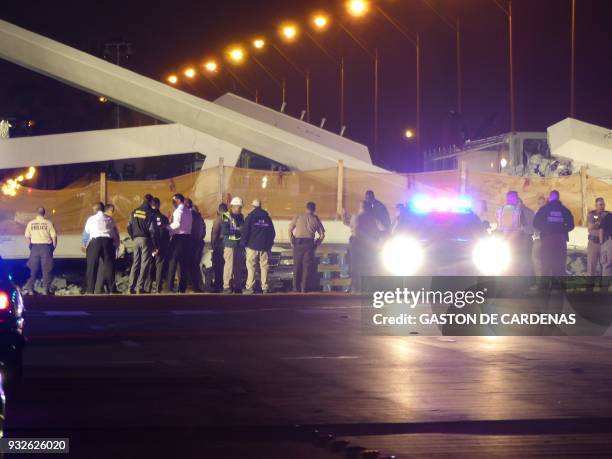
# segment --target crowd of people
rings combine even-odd
[[[133,255],[128,284],[128,294],[136,294],[186,292],[190,287],[193,292],[201,292],[205,290],[201,262],[205,246],[206,224],[197,206],[181,194],[175,194],[172,199],[174,210],[168,217],[161,212],[159,198],[146,194],[140,206],[131,212],[126,230],[132,241]],[[256,273],[260,272],[260,292],[270,292],[269,275],[270,258],[276,235],[273,220],[257,198],[251,202],[252,210],[244,216],[242,198],[234,197],[228,205],[220,203],[210,235],[212,258],[213,291],[227,293],[255,293]],[[565,276],[568,234],[574,227],[573,215],[561,202],[559,193],[553,190],[546,201],[542,196],[538,202],[539,209],[535,212],[525,205],[515,190],[506,194],[506,203],[496,211],[496,229],[510,244],[516,260],[511,275]],[[385,205],[377,199],[372,191],[367,191],[358,212],[353,215],[343,212],[344,223],[350,227],[349,260],[353,291],[360,291],[361,276],[380,274],[372,261],[379,249],[381,241],[392,234],[406,230],[406,207],[398,204],[393,222]],[[85,292],[90,294],[118,293],[115,281],[117,252],[120,244],[119,232],[114,219],[115,209],[113,205],[99,202],[93,208],[93,214],[87,219],[81,242],[87,259]],[[316,213],[316,204],[308,201],[305,211],[294,217],[289,225],[288,234],[293,250],[293,288],[297,293],[319,289],[315,253],[325,237],[325,228]],[[30,276],[23,289],[24,294],[34,294],[34,281],[41,272],[43,293],[51,293],[53,255],[58,239],[53,223],[45,217],[45,208],[39,208],[35,219],[28,223],[25,234],[31,249],[28,265]],[[612,276],[612,213],[606,212],[604,198],[597,198],[594,210],[588,214],[589,241],[587,251],[588,276]]]

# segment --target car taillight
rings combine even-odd
[[[10,299],[9,295],[5,292],[4,291],[0,291],[0,311],[7,310],[10,308]]]

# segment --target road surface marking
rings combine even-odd
[[[313,360],[326,359],[335,360],[354,359],[358,359],[361,357],[359,356],[297,356],[295,357],[283,357],[280,359],[285,360]]]
[[[46,311],[43,313],[47,316],[59,316],[57,317],[66,316],[88,316],[92,315],[88,312],[84,311]]]

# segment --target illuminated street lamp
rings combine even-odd
[[[354,17],[361,17],[365,15],[369,10],[369,2],[366,0],[348,0],[346,3],[346,9],[349,14]]]
[[[227,55],[230,61],[231,62],[235,64],[239,64],[243,62],[245,57],[245,52],[243,48],[237,46],[229,49]]]
[[[253,46],[258,50],[260,50],[264,48],[266,43],[265,44],[265,40],[261,38],[260,38],[253,40]]]
[[[327,15],[320,13],[316,13],[312,18],[312,25],[314,29],[318,31],[322,31],[326,29],[329,25],[329,18]]]
[[[171,84],[174,85],[178,83],[178,77],[174,74],[167,77],[167,81]]]
[[[413,130],[411,129],[406,129],[404,134],[406,139],[413,139],[415,136],[415,134]]]
[[[285,41],[292,42],[297,38],[298,34],[298,28],[296,24],[290,23],[283,23],[280,28],[280,35]]]
[[[196,70],[192,67],[188,67],[190,68],[185,69],[185,71],[183,72],[186,77],[192,79],[195,77],[196,73]]]
[[[101,103],[105,103],[108,102],[108,98],[104,96],[100,96],[99,98],[99,102]]]
[[[209,73],[216,73],[218,69],[218,64],[213,60],[208,60],[204,65],[205,70]]]

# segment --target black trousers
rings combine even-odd
[[[196,240],[192,238],[192,247],[189,252],[191,257],[190,264],[190,270],[192,287],[195,291],[200,292],[204,290],[204,285],[201,266],[201,260],[203,255],[204,245],[204,240]]]
[[[224,263],[225,265],[224,256],[224,250],[222,242],[213,247],[212,260],[212,266],[214,274],[214,289],[217,291],[221,291],[223,288],[223,281]]]
[[[162,292],[164,279],[167,274],[168,261],[168,257],[169,247],[165,247],[159,250],[159,251],[153,259],[155,268],[154,278],[151,279],[156,281],[156,290],[158,293]]]
[[[53,251],[54,249],[52,244],[31,244],[30,255],[27,265],[30,270],[30,276],[25,286],[26,290],[34,291],[34,287],[39,271],[42,271],[42,277],[43,289],[45,293],[48,293],[51,285],[52,278],[51,274],[53,267]]]
[[[294,266],[293,287],[295,292],[306,292],[312,289],[313,278],[312,274],[314,269],[315,257],[315,250],[316,248],[313,239],[307,239],[299,238],[295,240],[293,248],[293,260]]]
[[[165,291],[170,292],[174,291],[177,268],[180,269],[179,292],[186,292],[191,257],[189,252],[193,250],[192,243],[192,239],[190,235],[179,235],[173,235],[170,242],[168,260],[168,269],[166,281]]]
[[[87,285],[86,289],[87,293],[102,293],[105,285],[110,293],[111,290],[114,283],[111,278],[114,272],[115,252],[115,247],[111,238],[99,237],[91,240],[87,248],[86,255],[87,262],[86,277],[86,281]],[[103,273],[101,278],[102,282],[96,285],[98,269]]]

